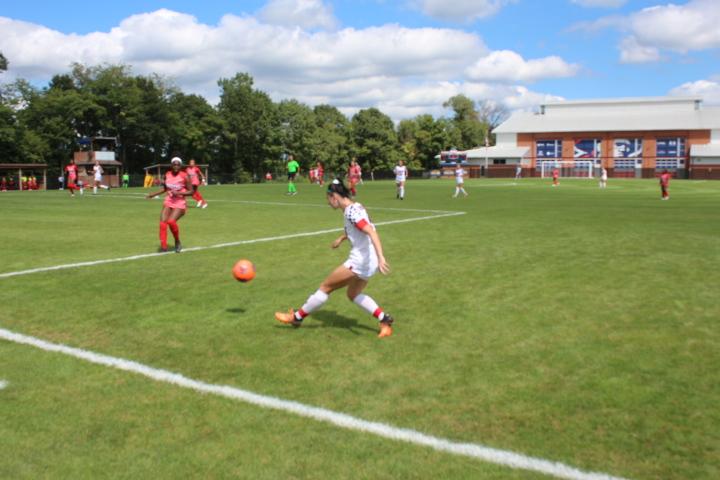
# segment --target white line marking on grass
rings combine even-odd
[[[121,262],[131,261],[160,256],[174,254],[169,252],[161,253],[149,253],[117,258],[99,260],[58,265],[4,273],[0,274],[0,279],[43,272],[69,269]],[[284,240],[305,237],[315,236],[343,231],[343,227],[330,229],[279,236],[261,238],[222,243],[208,246],[204,246],[192,247],[183,249],[183,253],[192,252],[243,245]],[[406,223],[456,216],[465,214],[467,212],[451,212],[441,214],[381,222],[375,223],[376,226],[382,226]]]
[[[0,390],[1,390],[7,387],[8,383],[7,381],[0,380]]]
[[[213,199],[210,203],[232,203],[258,205],[279,206],[309,207],[316,208],[327,208],[328,204],[316,204],[302,203],[261,201],[241,200],[235,200]],[[457,211],[444,210],[422,209],[403,208],[391,207],[376,207],[363,204],[367,210],[379,210],[405,212],[428,213],[454,213]],[[139,194],[104,194],[100,197],[130,198],[131,199],[144,199],[144,196],[139,196]]]
[[[528,470],[545,474],[564,479],[579,480],[622,480],[621,478],[602,473],[584,471],[565,464],[472,443],[461,443],[429,435],[415,430],[400,428],[387,424],[364,420],[350,415],[279,398],[260,394],[227,385],[211,384],[189,378],[177,373],[152,367],[133,361],[46,341],[0,328],[0,339],[41,349],[50,352],[60,353],[95,364],[141,375],[156,381],[167,383],[199,392],[221,396],[269,409],[278,410],[332,424],[341,428],[373,434],[380,437],[427,447],[440,451],[462,456],[474,458],[515,469]]]

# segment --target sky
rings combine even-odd
[[[218,80],[244,71],[254,76],[256,86],[277,101],[292,97],[311,106],[328,102],[350,115],[363,108],[377,107],[397,121],[425,113],[441,116],[450,114],[441,104],[455,94],[501,103],[513,110],[530,110],[549,100],[675,95],[703,97],[706,104],[720,105],[720,0],[694,0],[671,3],[654,0],[256,0],[249,1],[127,0],[122,2],[22,0],[0,2],[0,50],[9,61],[9,70],[0,76],[2,83],[22,77],[43,88],[54,74],[68,72],[73,61],[89,65],[126,63],[134,74],[158,74],[187,93],[201,94],[215,105],[219,98]]]

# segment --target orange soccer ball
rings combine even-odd
[[[235,279],[241,282],[249,282],[254,278],[256,274],[256,270],[254,264],[250,261],[246,259],[240,259],[234,266],[232,270],[233,275]]]

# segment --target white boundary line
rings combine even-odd
[[[12,342],[38,348],[45,351],[59,353],[96,364],[141,375],[156,381],[167,383],[199,392],[225,397],[265,408],[282,411],[334,425],[345,429],[358,431],[397,441],[401,441],[457,455],[479,459],[487,462],[512,468],[537,472],[564,479],[577,480],[622,480],[621,478],[602,473],[584,471],[565,464],[472,443],[460,443],[426,434],[410,429],[400,428],[387,424],[364,420],[350,415],[279,398],[260,394],[227,385],[211,384],[189,378],[177,373],[152,367],[133,361],[46,341],[0,328],[0,338]]]
[[[7,381],[1,380],[0,381],[0,390],[1,390],[7,387],[8,383]]]
[[[0,279],[43,272],[69,269],[99,265],[111,263],[125,262],[166,255],[170,254],[170,252],[164,252],[162,253],[151,253],[108,259],[58,265],[4,273],[0,273]],[[245,240],[223,243],[207,246],[190,247],[183,250],[183,253],[192,252],[243,245],[275,241],[314,236],[343,231],[343,227],[330,229],[279,236]],[[441,214],[381,222],[375,223],[376,226],[381,226],[405,223],[456,216],[465,214],[465,212],[451,212]]]

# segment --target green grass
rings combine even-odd
[[[479,443],[629,478],[695,479],[720,477],[720,343],[718,287],[720,283],[720,183],[673,181],[670,202],[661,202],[655,181],[616,180],[603,192],[594,181],[565,181],[558,189],[538,180],[481,180],[468,182],[468,199],[451,199],[451,181],[409,181],[405,202],[395,201],[392,182],[365,182],[358,198],[369,207],[466,211],[466,215],[378,227],[393,274],[374,277],[366,291],[396,318],[395,336],[381,341],[375,337],[376,323],[339,292],[298,331],[275,323],[272,312],[301,305],[329,271],[344,260],[348,249],[330,250],[333,234],[208,250],[0,279],[0,327],[170,370],[207,382],[230,385],[460,441]],[[0,341],[0,379],[9,383],[0,393],[0,478],[475,478],[520,479],[545,477],[341,429],[294,416],[194,392],[32,348]],[[0,273],[155,251],[160,202],[139,199],[140,190],[71,198],[66,192],[0,193]],[[342,227],[342,215],[325,206],[321,188],[300,184],[298,197],[285,198],[283,184],[208,187],[204,191],[211,207],[190,210],[180,223],[185,248]],[[259,272],[253,283],[239,284],[230,277],[230,267],[239,258],[251,258]],[[369,208],[375,223],[429,214]],[[246,201],[285,202],[293,206],[253,204]]]

